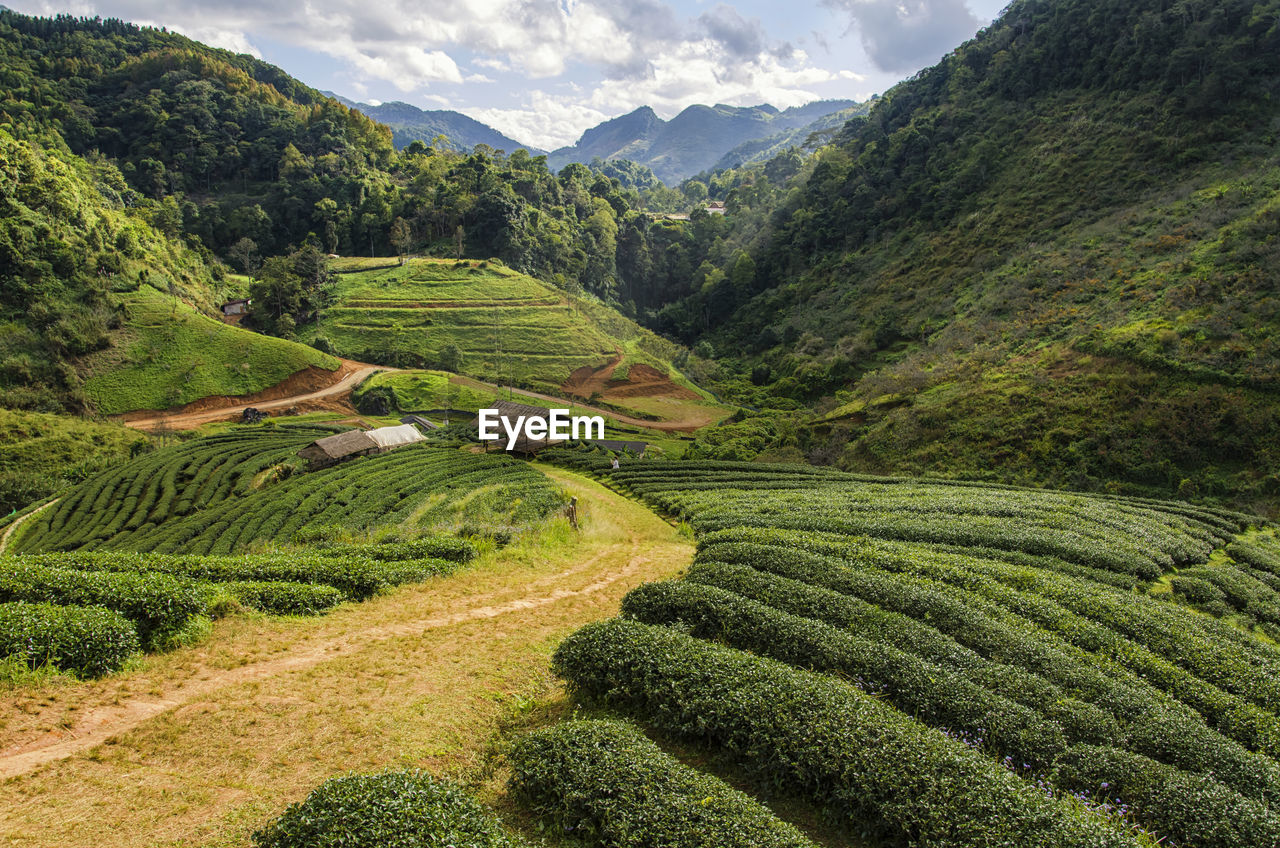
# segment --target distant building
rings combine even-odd
[[[726,210],[724,202],[718,201],[711,201],[704,210],[710,214],[715,214],[722,215],[726,214]]]
[[[311,469],[319,469],[359,456],[369,455],[379,451],[380,445],[364,431],[353,429],[319,439],[297,452],[297,456],[308,461]]]
[[[250,303],[249,299],[235,299],[224,303],[221,308],[224,315],[228,316],[237,315],[243,315],[248,313]]]
[[[429,431],[439,429],[438,425],[426,418],[420,415],[406,415],[400,419],[402,424],[415,425],[425,431]]]

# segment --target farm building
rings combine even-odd
[[[297,452],[297,456],[308,461],[312,469],[323,468],[354,457],[372,454],[379,450],[379,444],[365,432],[360,430],[350,430],[319,439]]]
[[[409,444],[424,441],[424,436],[411,424],[402,424],[397,426],[389,426],[366,431],[366,435],[377,444],[379,452],[391,450]]]
[[[549,409],[505,401],[496,401],[491,408],[498,410],[498,431],[501,435],[501,445],[505,448],[507,427],[515,428],[518,419],[531,417],[546,418],[549,413]],[[562,439],[529,439],[521,432],[512,450],[517,453],[528,454],[535,454],[539,451],[554,444],[559,444],[567,441]],[[479,432],[479,417],[473,423],[474,428]],[[485,442],[487,451],[490,442]]]
[[[400,419],[402,424],[415,425],[425,431],[429,431],[439,429],[438,425],[426,418],[420,415],[406,415]]]
[[[718,201],[712,201],[705,207],[705,211],[714,215],[722,215],[726,214],[726,208],[724,202]]]
[[[235,299],[224,303],[221,307],[222,311],[225,316],[240,315],[248,314],[250,302],[248,299]]]

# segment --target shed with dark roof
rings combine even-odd
[[[308,461],[311,468],[322,468],[353,457],[366,455],[376,452],[380,446],[362,430],[353,429],[318,439],[296,453],[299,457]]]

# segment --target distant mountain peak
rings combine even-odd
[[[548,156],[549,166],[557,170],[572,162],[588,164],[593,160],[627,159],[648,167],[667,184],[674,184],[712,167],[728,152],[748,142],[774,137],[806,127],[821,118],[856,106],[855,101],[833,100],[808,104],[782,111],[769,104],[742,107],[719,103],[713,106],[692,104],[668,121],[664,121],[648,105],[608,120],[584,132],[575,145],[554,151]]]
[[[544,153],[541,149],[514,140],[495,129],[460,112],[452,110],[425,110],[412,104],[401,101],[390,101],[375,105],[353,101],[331,92],[321,92],[358,111],[392,129],[394,145],[402,149],[417,140],[429,144],[438,136],[444,135],[458,149],[470,150],[480,143],[509,153],[522,148],[535,155]]]

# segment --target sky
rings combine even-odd
[[[203,42],[252,55],[279,66],[308,85],[363,102],[403,101],[425,109],[454,109],[486,123],[522,143],[549,150],[574,143],[586,128],[646,105],[668,119],[690,104],[773,105],[781,109],[821,99],[865,100],[936,61],[997,17],[1008,0],[523,0],[312,0],[289,4],[257,0],[3,0],[16,11],[44,15],[60,13],[120,18],[140,24],[167,27]]]

